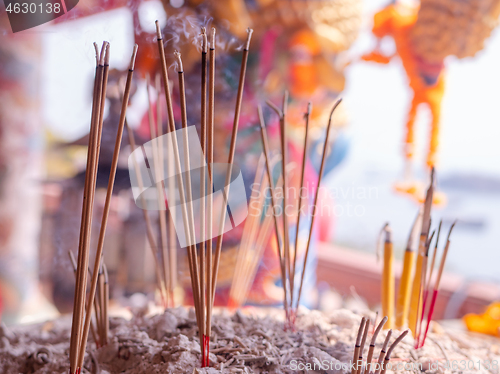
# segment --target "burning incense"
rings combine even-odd
[[[422,274],[423,272],[423,263],[426,251],[426,244],[430,229],[430,218],[433,198],[434,186],[434,169],[432,169],[430,185],[427,191],[424,206],[422,220],[422,227],[419,242],[419,248],[418,250],[416,267],[412,289],[411,300],[409,314],[409,327],[411,330],[414,337],[416,337],[417,329],[418,317],[420,313],[421,299]]]
[[[213,178],[214,148],[214,132],[215,110],[214,104],[215,90],[215,41],[216,29],[212,28],[211,40],[209,54],[208,108],[207,129],[207,160],[209,177],[208,180],[208,192],[209,190],[207,205],[207,231],[210,239],[207,242],[207,255],[206,268],[207,290],[207,295],[209,295],[207,306],[206,327],[205,334],[208,338],[211,334],[211,326],[212,304],[210,297],[213,293],[212,288],[212,265],[213,225],[213,191],[214,187]]]
[[[366,372],[369,373],[372,371],[372,364],[373,354],[375,347],[377,337],[387,321],[388,317],[386,316],[385,316],[378,325],[372,336],[369,348],[367,359],[367,368]]]
[[[229,195],[230,178],[231,178],[236,142],[243,95],[247,64],[250,44],[253,31],[250,27],[247,31],[247,39],[243,51],[239,80],[233,125],[229,152],[227,164],[228,164],[224,186],[226,186],[226,195],[224,198],[223,208],[221,212],[220,224],[219,225],[220,231],[218,237],[214,260],[213,269],[211,291],[212,291],[210,303],[213,305],[215,297],[215,291],[217,280],[223,238],[222,231],[225,225],[225,221],[227,205],[227,199]]]
[[[394,294],[395,290],[394,265],[394,257],[392,239],[392,232],[388,224],[386,224],[383,230],[385,234],[383,267],[382,276],[382,288],[381,293],[382,315],[388,316],[387,323],[384,327],[385,329],[393,327],[394,321]]]
[[[390,339],[392,335],[392,329],[390,329],[387,333],[386,338],[381,349],[376,366],[376,369],[375,374],[380,374],[384,365],[384,360],[386,356],[387,349]]]
[[[406,248],[404,256],[403,268],[399,288],[396,307],[396,329],[402,329],[407,323],[410,301],[411,291],[411,281],[413,274],[413,270],[415,262],[415,257],[414,244],[417,232],[421,230],[422,210],[420,210],[411,229]]]
[[[207,54],[208,42],[205,28],[202,28],[201,76],[201,139],[202,155],[200,177],[200,193],[201,197],[200,218],[200,233],[201,237],[200,248],[200,268],[199,268],[201,283],[200,288],[201,299],[200,301],[201,305],[202,331],[200,331],[202,350],[202,365],[208,365],[208,360],[206,344],[206,303],[206,285],[207,281],[206,274],[206,224],[205,220],[206,216],[205,202],[206,190],[205,188],[206,184],[205,167],[203,166],[206,160],[207,148],[206,150],[207,127]]]
[[[438,293],[439,291],[439,287],[444,268],[449,248],[450,243],[450,239],[451,233],[456,223],[456,220],[450,228],[442,257],[434,286],[432,300],[430,305],[429,312],[427,318],[427,323],[424,335],[420,345],[420,348],[424,346],[427,335],[432,318]]]
[[[122,105],[119,123],[115,144],[110,172],[105,202],[101,224],[92,279],[89,297],[90,301],[87,306],[84,329],[80,344],[78,360],[78,368],[82,368],[91,318],[91,306],[94,299],[97,285],[99,269],[100,269],[106,231],[115,179],[121,143],[130,93],[135,60],[137,52],[137,45],[135,45],[129,66],[129,71],[127,77],[124,94],[123,95]],[[104,321],[108,320],[106,319],[107,308],[104,317]],[[106,345],[106,338],[101,342]],[[104,110],[104,104],[102,104],[100,109]],[[109,54],[107,58],[109,62]],[[107,307],[102,305],[100,306]]]
[[[309,230],[307,244],[305,253],[304,258],[302,271],[300,283],[299,291],[296,304],[296,309],[300,304],[300,300],[305,274],[307,262],[314,224],[315,219],[319,193],[322,179],[329,141],[331,130],[332,120],[333,114],[340,103],[341,103],[342,99],[338,99],[335,103],[331,111],[327,128],[326,135],[324,143],[321,164],[319,172],[317,185],[315,195],[313,208]]]
[[[308,102],[307,110],[304,116],[305,120],[305,132],[303,150],[303,154],[301,168],[301,174],[299,194],[298,206],[296,228],[296,235],[295,240],[293,261],[292,278],[292,286],[291,288],[293,296],[294,282],[295,278],[298,249],[299,235],[300,223],[302,207],[302,190],[304,186],[305,176],[305,166],[308,148],[309,123],[312,106],[311,102]]]
[[[367,321],[367,318],[363,317],[360,324],[357,335],[354,352],[353,357],[354,368],[351,370],[351,374],[356,374],[358,370],[357,368],[358,366],[356,361],[359,357],[362,339]]]
[[[80,233],[75,291],[70,347],[70,370],[72,374],[79,371],[78,361],[78,357],[82,334],[82,325],[85,306],[85,301],[87,282],[87,271],[89,259],[89,255],[90,237],[92,222],[93,203],[94,199],[99,155],[99,151],[102,129],[102,120],[104,105],[100,103],[105,100],[106,83],[103,82],[107,77],[107,72],[110,68],[105,68],[105,62],[109,63],[109,43],[104,42],[99,57],[99,64],[96,70],[96,77],[94,87],[94,97],[92,111],[91,129],[89,136],[89,141],[83,203]]]
[[[400,343],[409,332],[409,330],[406,330],[400,334],[393,343],[390,347],[385,357],[383,368],[381,374],[385,374],[387,367],[387,366],[390,361],[391,356],[392,352],[396,346]]]

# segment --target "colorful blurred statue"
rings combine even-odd
[[[404,143],[404,155],[406,160],[404,180],[394,186],[397,191],[408,193],[421,200],[424,195],[423,185],[413,179],[412,161],[414,156],[415,146],[414,125],[418,107],[422,104],[426,104],[430,110],[431,117],[429,143],[426,163],[429,168],[436,166],[439,141],[441,103],[445,88],[445,58],[452,55],[461,58],[472,56],[483,48],[484,42],[498,22],[498,16],[500,12],[500,0],[474,0],[470,1],[452,0],[422,0],[419,5],[401,1],[394,2],[375,14],[372,33],[378,40],[374,51],[363,56],[363,60],[386,64],[395,56],[399,56],[408,78],[408,84],[413,93],[413,98],[408,113]],[[395,44],[395,53],[389,57],[381,51],[381,40],[385,37],[391,37]],[[437,193],[434,199],[436,203],[444,203],[444,195]]]

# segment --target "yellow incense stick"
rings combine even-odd
[[[417,235],[417,232],[421,230],[422,214],[423,212],[420,210],[416,218],[409,236],[404,256],[404,262],[399,288],[396,306],[396,317],[395,324],[396,328],[400,330],[407,324],[411,292],[411,282],[413,274],[413,270],[415,265],[415,245],[414,240]]]
[[[393,327],[394,321],[394,300],[395,290],[394,267],[394,257],[392,239],[392,232],[387,224],[384,229],[385,233],[384,254],[384,259],[382,279],[382,297],[381,301],[382,305],[382,314],[388,317],[387,322],[384,326],[384,329],[389,329]]]
[[[430,185],[427,191],[423,214],[421,234],[420,237],[418,254],[413,284],[411,298],[408,325],[414,337],[416,336],[416,332],[418,317],[420,313],[422,293],[421,295],[423,262],[426,254],[427,239],[430,229],[430,216],[433,198],[434,170],[432,168]]]

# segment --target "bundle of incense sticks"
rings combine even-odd
[[[223,238],[222,231],[225,225],[225,221],[228,201],[229,189],[236,144],[250,42],[253,30],[248,29],[248,36],[243,48],[243,53],[235,109],[226,173],[224,198],[220,218],[215,253],[213,253],[212,240],[206,240],[213,233],[213,203],[214,173],[213,166],[215,109],[214,105],[215,87],[215,29],[212,28],[211,40],[209,44],[205,29],[201,30],[202,41],[201,64],[201,134],[202,152],[208,166],[208,178],[201,169],[201,211],[200,224],[202,241],[199,246],[199,256],[196,246],[195,220],[193,208],[193,198],[191,180],[189,146],[187,127],[186,92],[184,71],[180,53],[175,54],[177,64],[181,119],[181,124],[183,130],[184,168],[187,172],[182,172],[181,160],[176,131],[172,99],[168,74],[168,66],[163,44],[162,33],[156,20],[157,39],[164,90],[167,108],[169,132],[173,134],[172,139],[173,163],[176,177],[183,223],[188,241],[187,252],[193,297],[202,351],[202,367],[209,366],[209,341],[211,333],[211,320]],[[205,178],[209,183],[205,189]],[[207,67],[208,69],[208,85],[207,82]]]
[[[370,324],[370,320],[365,317],[362,318],[355,343],[353,358],[353,365],[351,370],[351,374],[375,373],[378,374],[385,372],[387,364],[390,360],[390,356],[395,347],[401,342],[410,330],[404,330],[387,350],[392,334],[392,328],[388,331],[376,364],[375,365],[372,361],[377,338],[380,332],[389,319],[386,315],[381,321],[373,332],[368,350],[366,363],[363,358],[363,354],[368,335]]]
[[[76,279],[70,347],[70,374],[80,373],[86,349],[87,340],[92,318],[92,305],[99,305],[99,311],[101,344],[106,343],[107,339],[107,316],[109,292],[106,267],[101,265],[104,241],[119,155],[125,120],[126,111],[131,90],[132,78],[137,50],[137,44],[134,48],[129,66],[125,88],[123,96],[121,112],[114,150],[100,230],[88,299],[86,302],[87,280],[87,274],[89,261],[91,232],[95,191],[105,103],[106,92],[109,68],[109,43],[104,42],[100,54],[95,43],[97,65],[94,86],[94,92],[88,150],[79,244],[75,275]],[[93,303],[99,282],[99,302]]]
[[[319,194],[330,137],[333,113],[340,103],[341,99],[337,100],[331,111],[325,137],[321,162],[314,199],[303,263],[298,293],[295,292],[295,275],[298,252],[298,237],[300,221],[300,215],[303,201],[299,197],[294,255],[292,259],[290,248],[289,228],[287,212],[288,188],[286,168],[287,164],[287,152],[286,119],[288,95],[285,91],[282,109],[268,101],[268,105],[278,114],[280,122],[281,144],[281,166],[283,178],[283,202],[282,215],[278,214],[276,194],[272,174],[269,145],[262,108],[258,107],[262,141],[266,165],[268,181],[271,192],[271,202],[273,210],[275,234],[284,294],[283,299],[287,324],[285,326],[293,329],[297,311],[300,301],[309,251],[317,208]],[[307,154],[308,132],[311,104],[309,103],[305,116],[305,131],[300,191],[304,188],[304,171]]]

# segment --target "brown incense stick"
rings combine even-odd
[[[201,156],[200,185],[200,266],[199,270],[200,276],[200,299],[201,313],[200,313],[202,329],[200,332],[202,351],[202,365],[205,365],[206,355],[206,311],[206,284],[207,282],[206,273],[206,208],[205,203],[206,189],[205,190],[206,182],[205,168],[207,149],[206,150],[207,127],[207,79],[206,75],[207,71],[207,54],[208,42],[205,28],[202,28],[201,32],[202,40],[201,67],[201,116],[200,120],[201,128],[201,146],[202,152]]]
[[[198,318],[197,319],[200,336],[202,336],[204,329],[203,307],[201,305],[201,282],[199,272],[198,258],[195,245],[196,241],[195,227],[192,196],[191,171],[189,149],[189,140],[187,128],[187,120],[186,97],[185,88],[184,71],[180,52],[175,52],[178,66],[178,73],[180,97],[181,117],[181,121],[183,130],[184,150],[184,159],[186,175],[186,183],[185,188],[188,217],[188,223],[189,241],[188,251],[190,252],[190,257],[192,271],[191,275],[194,301]]]
[[[386,355],[387,349],[390,339],[392,335],[392,329],[390,329],[387,333],[387,334],[380,352],[376,366],[376,369],[375,374],[380,374],[384,365],[384,360]]]
[[[77,272],[77,278],[74,303],[72,327],[70,345],[70,370],[72,374],[78,370],[78,361],[79,345],[81,341],[83,316],[84,312],[87,281],[87,272],[89,257],[90,234],[92,223],[92,216],[99,155],[99,147],[102,130],[102,123],[101,119],[104,106],[101,102],[105,100],[106,83],[103,83],[107,77],[107,72],[110,68],[105,68],[105,62],[109,62],[108,43],[104,42],[101,52],[96,77],[96,84],[94,88],[94,98],[88,151],[83,204],[78,255]]]
[[[369,373],[372,371],[372,366],[373,353],[375,348],[376,340],[380,332],[384,326],[388,319],[388,318],[389,317],[385,316],[378,325],[372,336],[369,348],[367,359],[367,367],[366,372]]]
[[[363,370],[364,365],[363,364],[363,356],[364,346],[365,346],[368,333],[370,325],[370,319],[368,318],[367,317],[366,321],[359,351],[358,363],[357,368],[357,373],[361,373]]]
[[[308,236],[308,240],[304,257],[302,272],[296,306],[298,308],[300,301],[306,268],[309,251],[316,214],[319,193],[322,179],[329,141],[331,130],[332,120],[333,114],[340,103],[341,103],[342,99],[338,99],[334,105],[330,113],[328,125],[324,144],[322,157],[321,164],[318,177],[318,181],[316,189],[313,208]]]
[[[284,260],[282,252],[282,240],[280,240],[280,234],[278,220],[278,215],[276,211],[276,204],[274,183],[272,177],[272,171],[270,162],[268,141],[262,109],[259,105],[258,107],[258,112],[260,123],[262,144],[266,162],[266,167],[271,196],[271,202],[273,211],[275,230],[275,234],[278,253],[281,273],[281,278],[283,286],[284,298],[284,305],[286,318],[288,319],[289,314],[287,292],[286,272]]]
[[[169,296],[172,297],[173,292],[171,282],[172,284],[173,270],[170,261],[169,249],[170,247],[167,237],[166,198],[164,180],[164,155],[163,132],[162,115],[160,102],[161,94],[161,78],[158,73],[155,78],[156,102],[156,106],[157,114],[156,119],[157,125],[156,132],[157,138],[156,142],[157,146],[157,162],[155,163],[158,176],[159,184],[161,188],[157,188],[159,204],[159,211],[158,211],[160,226],[160,232],[162,255],[163,272],[164,280],[167,291],[166,300],[168,305]]]
[[[146,87],[148,106],[148,120],[149,124],[153,158],[153,164],[154,172],[156,176],[156,180],[162,181],[161,170],[159,167],[160,162],[159,158],[160,154],[159,146],[157,136],[157,128],[154,121],[153,108],[150,91],[150,77],[148,73],[146,75]],[[166,227],[161,212],[165,207],[165,202],[163,198],[163,193],[162,188],[155,188],[157,195],[159,222],[160,220],[160,241],[158,246],[156,246],[156,252],[161,248],[162,256],[166,243],[166,239],[165,235]],[[168,297],[166,292],[168,279],[167,268],[165,265],[164,257],[162,263],[162,272],[160,272],[161,279],[160,282],[160,291],[163,304],[163,307],[166,307]],[[156,253],[154,257],[158,256],[159,253]]]
[[[308,144],[309,124],[310,116],[312,109],[312,103],[308,102],[307,110],[304,116],[305,120],[305,132],[303,150],[303,154],[301,168],[301,175],[300,184],[298,205],[296,227],[296,231],[294,251],[293,261],[292,276],[291,281],[292,279],[292,299],[291,303],[293,308],[293,293],[295,276],[296,270],[296,266],[298,251],[299,235],[302,206],[302,189],[304,188],[305,176],[305,166],[308,149]]]
[[[138,47],[135,45],[132,55],[123,98],[119,124],[117,133],[108,183],[106,197],[101,224],[92,279],[89,300],[93,300],[95,293],[98,274],[103,251],[105,234],[108,220],[112,194],[118,163],[119,154],[124,127],[126,115],[131,88],[133,72]],[[90,307],[92,303],[90,301],[86,311],[85,323],[79,351],[78,367],[82,368],[91,317],[91,312]],[[104,104],[101,108],[104,109]]]
[[[217,281],[220,257],[221,253],[223,236],[222,232],[225,225],[225,221],[227,206],[227,199],[229,195],[230,181],[231,177],[235,151],[238,128],[243,97],[243,93],[246,73],[250,42],[253,31],[250,27],[247,31],[247,39],[243,51],[236,102],[231,138],[224,189],[226,189],[226,196],[224,196],[224,202],[222,206],[217,243],[213,266],[211,291],[212,291],[210,303],[213,305],[215,297],[215,292]]]
[[[284,245],[284,259],[288,273],[288,279],[285,274],[285,281],[288,280],[290,289],[290,306],[293,307],[292,303],[293,299],[293,284],[292,280],[293,276],[291,269],[290,253],[289,246],[290,246],[289,233],[288,216],[286,212],[288,205],[288,196],[287,177],[285,171],[288,160],[288,153],[286,119],[288,97],[288,93],[286,90],[283,99],[283,105],[281,110],[271,102],[267,102],[270,107],[274,110],[279,117],[280,125],[280,135],[282,159],[283,187],[283,229],[284,237],[283,235]]]
[[[367,322],[367,318],[363,317],[360,324],[357,335],[353,357],[353,361],[354,367],[351,371],[351,374],[356,374],[357,372],[357,364],[356,360],[358,359],[361,345],[362,338],[364,331],[365,326]]]
[[[107,268],[105,264],[103,263],[104,285],[104,304],[103,302],[104,310],[104,318],[103,323],[104,321],[104,338],[103,345],[106,345],[108,341],[109,333],[109,280]]]
[[[399,335],[390,347],[385,357],[383,368],[381,374],[385,374],[387,367],[388,364],[390,360],[392,352],[396,346],[400,343],[409,332],[409,330],[407,329]]]
[[[214,105],[215,89],[215,41],[216,29],[212,27],[212,32],[209,53],[208,97],[207,150],[207,160],[209,176],[208,181],[208,189],[207,214],[208,218],[207,227],[208,236],[207,247],[206,275],[207,281],[207,295],[209,295],[207,306],[206,325],[206,329],[205,336],[211,336],[211,326],[212,304],[210,296],[213,293],[212,288],[212,265],[213,227],[213,183],[214,143],[214,131],[215,109]]]

